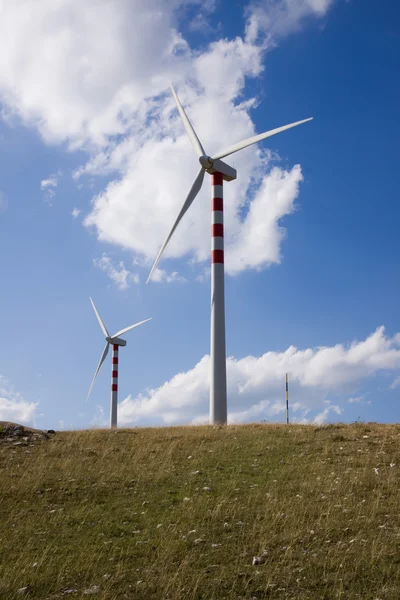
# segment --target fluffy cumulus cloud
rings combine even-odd
[[[332,415],[341,415],[348,401],[349,393],[354,394],[368,378],[382,372],[400,372],[400,334],[390,337],[385,334],[384,328],[380,327],[366,339],[348,345],[340,344],[330,347],[299,349],[292,346],[283,352],[268,352],[260,357],[248,356],[241,359],[228,358],[227,367],[229,405],[229,422],[237,422],[282,419],[285,413],[284,390],[285,373],[289,373],[290,382],[291,412],[295,420],[322,423]],[[181,423],[199,423],[208,421],[209,367],[209,356],[204,356],[191,370],[178,374],[156,389],[150,389],[134,398],[129,396],[119,404],[119,422],[126,425],[152,421],[166,424]],[[354,403],[362,396],[352,395]]]
[[[216,3],[197,0],[114,0],[88,0],[83,3],[73,0],[17,0],[10,2],[0,0],[0,34],[7,51],[0,59],[0,99],[7,110],[7,117],[37,128],[48,143],[66,142],[70,149],[81,148],[89,154],[88,161],[75,171],[75,179],[85,182],[85,175],[107,175],[110,182],[94,199],[92,207],[84,222],[101,240],[129,250],[147,267],[152,261],[175,218],[197,172],[198,165],[174,106],[168,87],[169,79],[174,83],[209,154],[255,133],[251,112],[257,100],[246,95],[246,81],[262,73],[266,49],[271,46],[266,19],[300,23],[308,15],[321,16],[330,6],[329,0],[279,0],[254,3],[247,7],[247,24],[242,37],[220,39],[200,49],[191,47],[180,31],[181,20],[189,8],[193,18],[192,24],[204,22]],[[254,146],[230,158],[233,166],[240,167],[238,180],[226,186],[225,216],[228,272],[234,275],[245,269],[259,269],[280,261],[283,235],[281,218],[292,212],[302,178],[300,165],[285,170],[275,165],[273,154]],[[187,257],[193,262],[203,262],[209,257],[209,181],[207,176],[204,188],[179,227],[165,256],[171,258]],[[296,120],[310,115],[290,114],[287,120]],[[298,129],[283,135],[307,135]],[[270,122],[271,128],[282,124]]]
[[[261,184],[250,205],[245,219],[241,223],[239,217],[235,225],[236,234],[228,235],[226,253],[226,269],[229,274],[234,274],[249,268],[260,269],[273,263],[279,263],[281,259],[281,243],[287,231],[280,225],[280,218],[294,211],[294,202],[299,192],[299,185],[302,180],[302,175],[300,165],[295,165],[289,172],[275,166],[267,176],[263,177]]]
[[[306,18],[313,17],[320,18],[324,17],[335,0],[254,0],[249,6],[247,10],[248,18],[246,30],[246,36],[248,40],[254,41],[261,35],[267,35],[274,38],[288,34],[299,29]]]
[[[120,261],[115,265],[110,257],[105,252],[101,257],[93,260],[94,265],[105,273],[120,290],[126,290],[132,283],[139,284],[139,277],[137,273],[134,273],[125,268],[124,262]]]
[[[25,401],[19,393],[15,391],[12,385],[2,376],[0,376],[0,421],[8,421],[15,422],[26,425],[34,425],[35,419],[37,413],[38,403],[30,402]]]
[[[0,34],[8,52],[0,57],[0,92],[12,115],[19,116],[25,123],[35,125],[48,142],[58,142],[68,139],[73,146],[84,144],[89,140],[101,144],[111,135],[126,133],[126,122],[143,98],[159,91],[157,79],[175,63],[177,54],[184,54],[185,44],[177,30],[175,11],[184,4],[190,4],[192,0],[148,0],[145,4],[140,0],[88,0],[83,3],[76,0],[17,0],[11,2],[0,0]]]

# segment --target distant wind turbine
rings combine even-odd
[[[170,86],[179,112],[188,135],[200,163],[201,167],[172,228],[160,250],[149,275],[147,282],[148,283],[179,223],[199,192],[202,187],[205,171],[212,175],[212,218],[211,241],[211,329],[210,352],[210,423],[226,424],[227,418],[226,354],[225,337],[224,275],[224,240],[223,217],[223,180],[230,182],[237,178],[237,171],[225,163],[221,159],[254,144],[298,125],[308,122],[311,118],[292,123],[249,138],[225,149],[210,157],[205,151],[179,100],[174,88]]]
[[[89,298],[102,331],[106,339],[106,344],[91,384],[87,398],[88,399],[98,374],[104,361],[109,351],[109,346],[113,345],[112,358],[112,368],[111,391],[110,424],[111,428],[117,428],[117,412],[118,390],[118,360],[119,346],[126,346],[127,342],[119,337],[130,330],[150,320],[150,318],[127,327],[110,336],[97,310],[92,298]]]

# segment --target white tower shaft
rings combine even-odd
[[[211,253],[211,324],[210,357],[211,364],[210,373],[210,424],[227,424],[227,399],[226,366],[225,325],[224,278],[224,242],[223,219],[223,174],[218,172],[212,175],[212,210]]]
[[[117,415],[118,393],[118,361],[119,347],[117,344],[113,344],[112,349],[112,368],[111,391],[110,421],[110,425],[112,429],[117,428]]]

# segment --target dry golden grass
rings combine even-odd
[[[0,599],[15,598],[19,588],[30,585],[30,598],[88,598],[84,591],[92,590],[96,599],[270,599],[316,600],[327,599],[398,600],[400,596],[400,506],[399,483],[400,455],[400,425],[353,424],[320,427],[256,425],[221,428],[202,427],[70,432],[60,433],[34,446],[0,447],[1,482],[0,527]],[[261,564],[252,565],[254,555],[262,558]]]

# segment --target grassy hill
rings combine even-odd
[[[0,598],[67,598],[126,599],[287,599],[398,600],[400,596],[400,425],[353,424],[318,427],[255,425],[221,428],[201,427],[69,432],[57,433],[46,441],[0,444]]]

